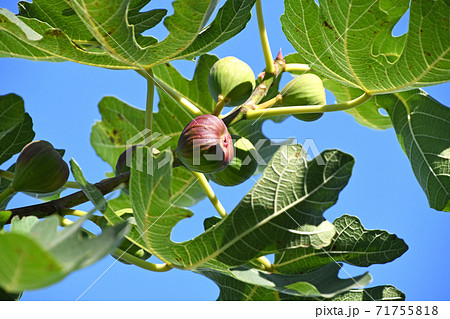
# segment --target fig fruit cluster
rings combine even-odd
[[[216,116],[212,115],[201,115],[191,121],[183,130],[178,141],[176,152],[179,160],[184,166],[194,171],[204,173],[211,173],[220,171],[226,168],[233,158],[234,154],[232,139],[224,122]]]
[[[317,75],[308,73],[297,77],[292,80],[280,91],[281,97],[277,104],[280,106],[291,106],[314,105],[322,105],[326,104],[325,91],[322,81]],[[304,121],[313,121],[322,117],[323,113],[305,113],[303,114],[295,114],[292,116]]]
[[[56,191],[66,183],[69,175],[69,169],[67,164],[62,158],[59,152],[47,141],[40,140],[29,143],[25,146],[20,153],[16,163],[14,179],[12,183],[12,187],[16,191],[36,193],[48,193]]]
[[[255,76],[251,68],[244,62],[234,57],[226,57],[217,61],[213,66],[210,71],[208,79],[208,86],[212,97],[217,102],[224,100],[224,105],[235,106],[242,104],[249,98],[255,86]]]

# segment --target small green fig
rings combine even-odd
[[[247,139],[243,137],[236,137],[234,143],[235,151],[235,155],[233,159],[230,163],[224,170],[207,175],[211,180],[220,185],[225,186],[234,186],[242,183],[249,179],[255,172],[258,166],[257,160],[250,153],[256,151],[252,143]]]
[[[211,95],[217,103],[218,102],[224,99],[224,105],[233,106],[239,105],[245,102],[251,94],[255,86],[255,77],[251,68],[244,62],[234,57],[226,57],[217,61],[213,66],[210,71],[208,79],[208,84]]]
[[[231,161],[234,155],[232,139],[224,122],[216,116],[207,114],[199,116],[190,122],[183,130],[178,141],[176,152],[178,158],[183,165],[191,170],[203,173],[213,173],[225,169]]]
[[[282,97],[278,103],[279,105],[286,106],[318,105],[326,104],[325,91],[322,81],[317,75],[313,74],[307,73],[292,80],[285,86],[281,92]],[[304,121],[313,121],[319,119],[324,113],[305,113],[303,114],[296,114],[292,116]]]
[[[69,175],[69,169],[67,164],[60,155],[49,142],[40,140],[29,143],[25,146],[20,153],[16,163],[15,174],[12,186],[14,190],[23,192],[40,193],[48,193],[56,191],[66,183]]]
[[[140,259],[145,260],[151,257],[151,254],[142,248],[141,248],[125,238],[121,245],[118,248],[123,251]],[[130,263],[119,256],[113,253],[110,254],[119,261],[125,264],[129,265]]]

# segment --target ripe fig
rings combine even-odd
[[[326,104],[325,91],[322,81],[317,75],[307,73],[292,80],[285,86],[281,92],[282,99],[277,104],[284,106],[318,105]],[[319,119],[324,113],[305,113],[303,114],[296,114],[292,116],[304,121],[313,121]]]
[[[201,115],[190,122],[183,130],[178,141],[178,145],[176,151],[178,158],[183,165],[191,170],[203,173],[213,173],[225,169],[233,158],[234,154],[232,139],[224,122],[214,115]]]
[[[69,175],[69,169],[67,164],[49,142],[39,140],[27,144],[22,150],[17,160],[14,179],[12,185],[13,189],[17,191],[37,193],[48,193],[56,191],[66,183]]]
[[[255,86],[255,77],[251,68],[244,62],[234,57],[226,57],[217,61],[213,66],[210,71],[208,79],[208,84],[211,95],[217,103],[218,102],[224,99],[224,105],[233,106],[239,105],[245,102],[251,94]]]
[[[211,180],[220,185],[227,186],[234,186],[242,183],[249,179],[253,175],[257,168],[258,164],[255,158],[251,154],[252,151],[256,151],[252,143],[247,139],[243,137],[236,137],[234,143],[235,151],[235,155],[231,162],[224,170],[207,175]]]

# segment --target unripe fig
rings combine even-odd
[[[244,62],[234,57],[226,57],[217,61],[213,66],[210,71],[208,79],[208,84],[211,95],[214,99],[217,102],[224,99],[224,105],[233,106],[239,105],[245,102],[251,94],[255,85],[255,77],[251,68]]]
[[[69,169],[67,164],[49,142],[45,141],[35,141],[26,145],[22,150],[16,162],[15,174],[12,186],[14,190],[23,192],[42,193],[48,193],[56,191],[66,183],[69,175]]]
[[[231,162],[224,170],[207,175],[211,180],[220,185],[227,186],[234,186],[242,183],[249,179],[253,175],[257,168],[258,164],[255,158],[251,154],[252,151],[256,151],[252,143],[247,139],[243,137],[236,137],[234,143],[235,151],[235,155]]]
[[[282,99],[277,104],[284,106],[318,105],[326,104],[325,91],[322,81],[317,75],[313,74],[307,73],[292,80],[285,86],[281,92]],[[305,113],[303,114],[296,114],[292,116],[304,121],[313,121],[319,119],[324,113]]]
[[[193,120],[185,127],[180,136],[176,152],[178,158],[183,165],[191,170],[203,173],[213,173],[225,169],[231,161],[234,155],[232,139],[224,122],[216,116],[212,115],[201,115]]]
[[[132,243],[132,242],[125,238],[121,245],[118,248],[123,251],[136,257],[140,259],[145,260],[151,257],[151,254],[138,246]],[[130,263],[123,259],[119,256],[113,253],[110,254],[119,261],[125,264],[129,265]]]

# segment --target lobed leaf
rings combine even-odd
[[[258,256],[290,247],[307,247],[312,246],[318,248],[329,245],[335,233],[334,226],[323,218],[322,213],[337,201],[338,194],[347,183],[353,166],[353,157],[336,150],[326,151],[314,160],[307,162],[306,154],[300,145],[281,146],[256,184],[231,213],[224,219],[201,235],[187,242],[175,243],[170,240],[171,230],[180,220],[192,216],[191,212],[178,206],[177,199],[171,196],[170,188],[172,175],[170,162],[172,153],[164,152],[150,160],[148,152],[142,152],[142,163],[151,161],[153,170],[131,168],[130,189],[131,199],[138,229],[145,234],[145,239],[148,249],[160,259],[181,268],[196,268],[214,258],[228,265],[241,265]]]
[[[408,89],[433,85],[446,82],[450,68],[449,15],[449,8],[446,0],[413,0],[385,1],[345,0],[341,1],[319,0],[319,6],[312,0],[285,0],[285,12],[281,19],[283,30],[287,38],[298,52],[306,59],[314,71],[331,80],[337,81],[343,85],[358,88],[370,94],[377,94],[403,91]],[[392,29],[409,8],[410,12],[408,33],[398,37],[391,36]]]
[[[428,199],[430,207],[442,211],[450,211],[450,109],[432,98],[422,90],[412,90],[391,95],[378,96],[376,100],[380,107],[386,108],[395,129],[399,142],[411,163],[416,178],[423,189]]]
[[[365,267],[375,264],[382,264],[390,262],[399,257],[409,248],[403,240],[394,235],[382,230],[368,230],[363,227],[357,217],[347,215],[343,215],[335,220],[333,223],[336,229],[336,233],[330,245],[321,249],[305,248],[289,249],[275,254],[274,268],[278,272],[286,274],[293,274],[306,273],[324,266],[330,263],[338,262],[342,261],[357,266]]]
[[[19,12],[17,16],[5,9],[0,9],[0,57],[16,57],[30,59],[37,61],[71,61],[101,67],[116,69],[147,69],[172,60],[184,58],[191,59],[216,47],[231,38],[242,30],[250,18],[250,12],[255,0],[228,0],[210,25],[205,26],[218,4],[219,0],[178,0],[173,2],[174,15],[166,17],[167,9],[157,9],[140,12],[150,0],[124,0],[120,1],[96,0],[39,0],[31,2],[19,2]],[[163,18],[169,35],[159,43],[156,38],[142,34],[161,22]]]

